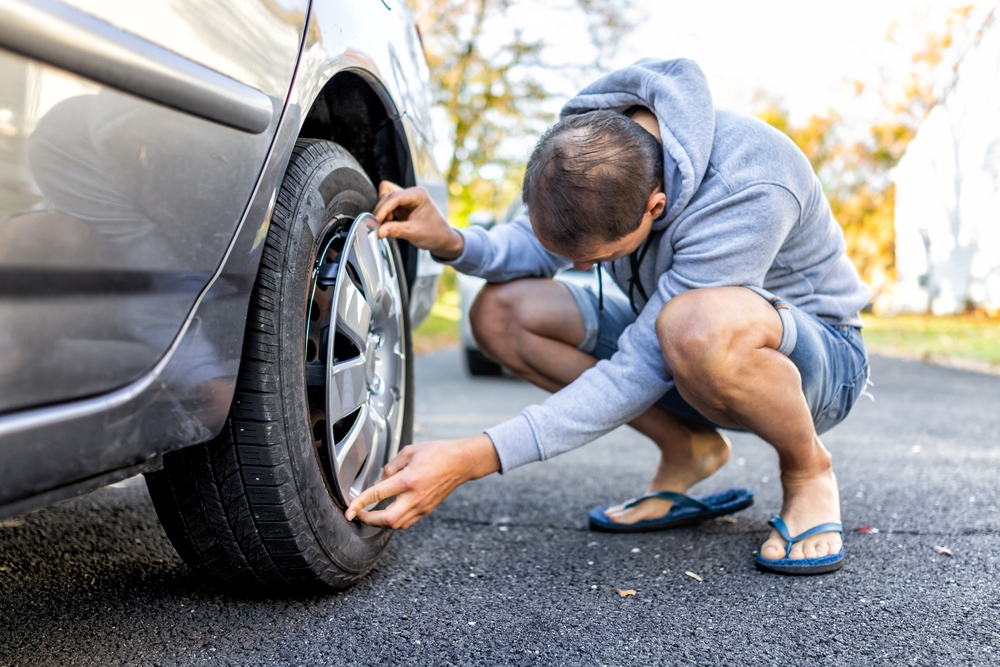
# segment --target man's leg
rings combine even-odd
[[[778,351],[783,333],[782,322],[775,308],[758,294],[741,287],[694,290],[677,296],[664,307],[657,320],[657,331],[666,364],[682,397],[713,423],[750,430],[771,444],[778,451],[784,497],[781,515],[793,535],[828,521],[840,521],[839,495],[831,457],[818,438],[810,410],[803,393],[800,374],[788,357]],[[814,558],[836,553],[842,548],[840,534],[822,533],[794,545],[790,558]],[[774,560],[785,556],[785,542],[774,530],[760,551],[764,558]]]
[[[517,375],[549,391],[558,391],[597,363],[596,358],[576,348],[585,340],[586,332],[579,306],[566,286],[554,280],[524,279],[508,283],[486,285],[471,309],[470,318],[474,335],[481,350]],[[631,422],[631,426],[652,439],[661,450],[660,464],[649,486],[650,491],[686,492],[691,486],[712,474],[728,460],[730,449],[728,441],[714,429],[690,421],[654,406]],[[651,499],[627,510],[617,507],[608,509],[608,517],[623,524],[664,516],[670,509],[671,501]]]

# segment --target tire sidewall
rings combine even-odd
[[[278,321],[280,347],[279,389],[283,412],[284,440],[294,481],[305,515],[323,555],[339,569],[361,575],[372,568],[387,545],[394,531],[374,528],[346,520],[341,507],[335,502],[315,449],[311,428],[304,369],[304,345],[310,301],[311,273],[314,259],[328,223],[336,214],[352,217],[373,208],[378,194],[356,160],[342,147],[326,141],[299,141],[299,145],[311,144],[311,150],[295,151],[292,158],[308,176],[302,184],[286,176],[281,194],[294,201],[286,229],[285,249],[279,288]],[[408,444],[412,431],[412,359],[406,291],[398,250],[393,243],[397,277],[400,278],[406,349],[407,390],[404,397],[403,444]],[[318,572],[320,578],[332,584],[340,584],[344,573]]]

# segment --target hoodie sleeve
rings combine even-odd
[[[583,445],[636,418],[673,387],[673,381],[664,364],[655,329],[656,317],[671,298],[690,289],[727,286],[760,286],[782,243],[801,217],[799,203],[784,187],[758,183],[678,221],[679,228],[673,232],[674,256],[672,267],[659,277],[657,289],[634,323],[625,329],[618,341],[618,351],[608,360],[602,360],[575,381],[539,405],[529,406],[519,416],[486,431],[495,445],[504,472],[533,461],[546,459]]]
[[[549,277],[571,264],[569,260],[545,249],[535,235],[527,215],[521,215],[510,223],[496,226],[487,231],[479,227],[471,227],[459,230],[464,240],[463,254],[451,261],[438,260],[462,273],[483,278],[490,282],[504,282],[523,277]]]

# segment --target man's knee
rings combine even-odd
[[[732,308],[733,294],[727,288],[694,290],[683,293],[670,300],[657,317],[656,330],[667,367],[679,381],[695,377],[714,386],[726,387],[739,367],[738,358],[742,353],[741,344],[747,341],[746,332],[749,324],[737,308]]]
[[[502,341],[509,340],[519,323],[518,302],[517,290],[512,283],[486,284],[477,296],[470,309],[469,320],[473,336],[481,349],[488,355],[495,358],[502,352]]]

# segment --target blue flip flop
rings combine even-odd
[[[668,513],[662,517],[629,524],[616,523],[605,516],[605,511],[613,505],[592,508],[589,512],[589,528],[594,531],[624,533],[649,532],[674,528],[694,524],[741,510],[753,504],[754,496],[747,488],[734,488],[699,498],[695,498],[679,493],[664,491],[647,494],[634,499],[624,505],[625,509],[631,508],[648,499],[659,498],[673,501],[673,505]]]
[[[841,522],[828,522],[812,528],[794,537],[791,536],[787,526],[780,516],[774,515],[769,522],[786,541],[786,553],[784,558],[776,560],[765,559],[758,553],[756,560],[757,569],[775,573],[791,575],[816,575],[836,571],[842,567],[845,559],[845,555],[843,547],[835,554],[814,558],[793,559],[789,558],[793,545],[807,538],[820,533],[832,532],[843,533],[843,527]]]

